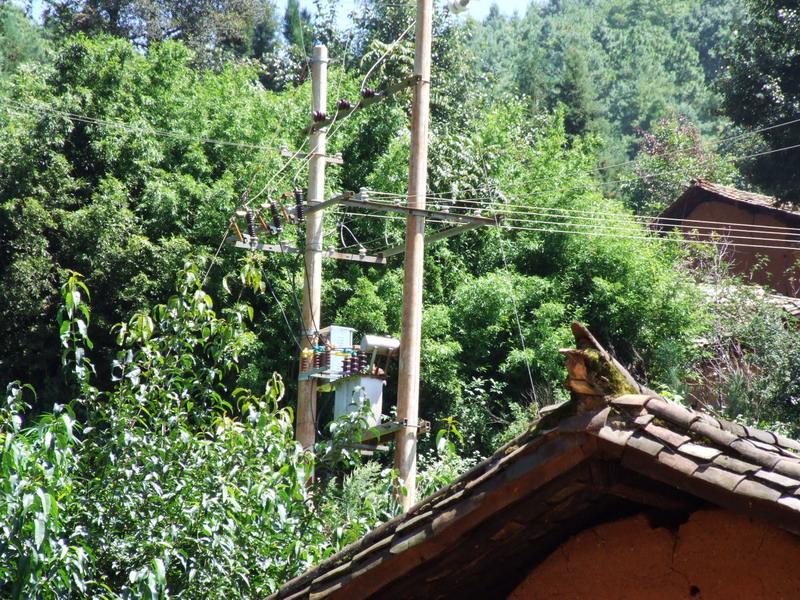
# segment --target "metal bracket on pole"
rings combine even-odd
[[[291,254],[296,254],[302,252],[300,249],[296,248],[281,240],[276,244],[266,244],[259,242],[256,240],[250,241],[246,239],[245,241],[240,241],[234,237],[229,237],[228,241],[232,242],[235,247],[250,250],[256,250],[268,252],[273,252]]]
[[[304,214],[309,215],[332,206],[339,204],[353,196],[353,192],[346,192],[323,202],[307,206]]]

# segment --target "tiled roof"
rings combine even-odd
[[[719,506],[772,524],[800,535],[800,443],[776,434],[725,421],[671,402],[637,384],[581,325],[573,324],[578,349],[565,351],[572,400],[549,410],[531,429],[450,485],[281,588],[272,598],[470,598],[503,597],[519,582],[519,578],[572,535],[597,522],[644,511],[687,515],[702,505]]]
[[[800,318],[800,298],[771,293],[767,295],[767,301],[772,304],[780,308],[787,313],[796,318]]]
[[[789,315],[795,318],[800,318],[800,298],[788,296],[776,293],[756,285],[752,285],[745,288],[744,289],[755,298],[761,299],[765,302],[773,306],[782,310]],[[698,286],[709,301],[716,302],[730,302],[734,300],[737,302],[747,301],[747,296],[740,293],[741,289],[734,286],[724,285],[715,285],[706,284]]]
[[[778,198],[757,193],[740,190],[736,188],[719,184],[713,183],[703,180],[698,180],[693,183],[694,188],[695,187],[729,199],[775,208],[780,208],[786,210],[781,204]],[[793,209],[788,212],[796,212]]]
[[[759,212],[766,212],[777,218],[791,222],[793,226],[800,221],[800,210],[792,204],[786,203],[777,198],[747,191],[702,180],[695,180],[681,195],[676,201],[662,212],[653,222],[653,226],[659,228],[669,228],[672,220],[686,218],[694,208],[703,202],[711,200],[721,200]]]

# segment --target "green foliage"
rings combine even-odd
[[[699,0],[630,2],[617,0],[567,1],[540,4],[532,3],[523,14],[505,18],[495,11],[477,29],[474,45],[478,55],[477,69],[490,75],[502,90],[524,94],[535,108],[552,107],[561,102],[566,105],[568,133],[573,134],[589,131],[602,135],[605,145],[604,159],[617,162],[627,153],[633,152],[636,129],[648,129],[671,110],[686,114],[706,130],[717,130],[719,100],[708,85],[718,76],[719,56],[732,36],[737,12],[731,2],[703,2]]]
[[[326,457],[319,466],[331,474],[318,482],[315,507],[306,485],[314,460],[292,440],[292,412],[282,405],[284,386],[276,374],[261,393],[230,385],[241,354],[253,338],[247,329],[254,312],[243,304],[216,314],[211,297],[202,289],[202,273],[196,265],[187,265],[175,295],[165,304],[137,313],[115,329],[120,346],[111,374],[113,386],[105,393],[92,386],[92,366],[84,353],[92,347],[85,330],[90,318],[87,287],[75,272],[63,285],[59,330],[65,350],[65,366],[79,375],[74,400],[29,424],[24,423],[25,395],[33,392],[29,386],[9,385],[5,406],[0,411],[2,544],[0,548],[0,588],[8,598],[66,598],[87,596],[107,598],[254,597],[267,595],[283,582],[398,512],[395,477],[376,463],[365,463],[339,479],[330,475],[341,471],[341,458]],[[423,474],[430,485],[442,485],[468,465],[449,445],[441,448],[442,458]],[[259,292],[263,283],[246,268],[242,278]],[[334,446],[350,438],[333,436]],[[82,415],[77,422],[73,407]]]
[[[311,25],[311,14],[305,9],[301,9],[298,0],[288,0],[284,16],[283,34],[290,46],[298,47],[306,56],[310,55],[313,43],[313,33]]]
[[[419,474],[417,482],[418,493],[420,497],[427,497],[451,483],[478,462],[478,456],[474,454],[460,454],[458,446],[463,440],[460,429],[460,425],[452,416],[441,420],[444,427],[436,433],[436,448],[422,453],[419,457]]]
[[[658,121],[651,132],[641,132],[642,139],[632,172],[622,184],[622,191],[626,198],[627,205],[637,214],[656,215],[673,203],[694,180],[702,179],[723,184],[732,184],[737,170],[729,160],[709,150],[703,142],[698,129],[686,117],[673,114]]]
[[[75,435],[75,420],[71,409],[56,405],[52,413],[41,415],[34,423],[24,423],[24,415],[29,407],[23,398],[33,393],[31,387],[9,384],[4,404],[0,410],[0,523],[0,592],[4,597],[14,599],[32,598],[53,599],[76,597],[87,592],[90,555],[87,549],[90,545],[86,530],[75,517],[76,497],[81,486],[78,464],[80,447]]]
[[[20,597],[69,598],[259,597],[397,513],[397,479],[382,457],[366,463],[351,445],[367,425],[357,412],[329,426],[316,464],[291,439],[302,258],[248,253],[242,269],[234,267],[235,252],[217,245],[245,195],[256,205],[289,191],[305,179],[305,164],[284,168],[280,147],[300,148],[309,99],[305,59],[315,38],[331,45],[330,98],[358,99],[366,73],[408,26],[413,2],[371,0],[360,6],[355,31],[337,31],[334,3],[319,2],[313,16],[291,1],[281,24],[270,1],[236,0],[212,12],[208,3],[140,18],[145,2],[91,3],[49,2],[47,19],[58,46],[51,66],[20,59],[0,91],[0,283],[6,295],[0,310],[0,380],[38,381],[38,399],[23,386],[10,386],[2,418],[0,593]],[[735,170],[702,143],[700,133],[719,131],[718,99],[712,89],[738,11],[729,2],[569,0],[530,6],[524,14],[506,19],[495,9],[482,25],[436,14],[429,180],[432,209],[493,215],[479,200],[502,205],[503,227],[477,230],[426,247],[421,382],[422,415],[440,430],[422,441],[419,493],[430,494],[530,425],[541,406],[564,398],[561,347],[572,345],[569,323],[578,318],[641,380],[689,396],[683,382],[701,364],[696,339],[713,339],[704,358],[720,366],[717,392],[730,401],[719,409],[748,422],[795,422],[799,355],[778,314],[740,299],[722,308],[704,303],[681,247],[652,241],[632,212],[653,213],[674,199],[691,177],[729,181]],[[408,93],[331,127],[329,153],[344,152],[345,166],[328,170],[328,192],[363,187],[403,195],[408,182]],[[335,321],[367,333],[400,334],[402,256],[379,268],[326,261],[321,327]],[[403,242],[403,221],[328,214],[325,243],[357,251]],[[645,137],[624,190],[628,207],[605,194],[595,168],[632,150]],[[413,55],[411,33],[365,80],[374,89],[408,75]],[[282,239],[304,244],[299,228],[288,225]],[[613,229],[594,222],[592,215],[615,221]],[[312,489],[305,484],[312,467],[318,476]],[[186,256],[214,255],[185,266]],[[775,17],[764,11],[759,27]]]
[[[15,72],[20,65],[27,63],[42,61],[46,58],[48,50],[48,44],[40,28],[29,20],[22,9],[9,2],[0,3],[0,84],[7,77]]]
[[[251,597],[269,594],[278,584],[313,563],[330,546],[310,508],[306,485],[312,459],[292,440],[292,412],[280,406],[284,387],[279,377],[273,377],[262,394],[230,387],[231,376],[238,368],[238,356],[253,338],[246,328],[253,311],[240,305],[218,317],[196,266],[188,266],[175,296],[167,303],[137,314],[116,330],[121,348],[112,370],[113,388],[101,394],[89,384],[88,370],[81,371],[78,396],[72,405],[80,405],[85,420],[79,428],[72,410],[57,405],[52,415],[42,415],[35,424],[23,428],[23,387],[10,386],[2,418],[2,503],[5,542],[0,551],[0,586],[14,597],[66,598],[83,593],[88,596],[146,598],[185,597]],[[73,273],[64,285],[60,332],[71,366],[88,366],[82,350],[91,349],[85,326],[89,319],[86,285]]]
[[[565,105],[565,115],[564,120],[566,132],[571,135],[583,135],[595,129],[600,113],[595,92],[592,88],[586,57],[578,50],[569,47],[564,54],[564,76],[556,99]]]
[[[800,66],[796,58],[800,45],[800,13],[796,2],[783,0],[759,0],[742,3],[746,13],[734,43],[732,52],[726,57],[724,76],[720,84],[725,96],[725,110],[736,124],[749,130],[757,129],[800,118]],[[796,168],[800,154],[800,149],[794,149],[761,156],[747,165],[746,171],[752,181],[781,198],[793,202],[800,202],[800,177]],[[797,145],[800,141],[797,127],[781,127],[762,134],[763,144],[759,150],[765,151]]]
[[[587,322],[600,339],[644,381],[673,383],[687,374],[691,342],[707,322],[700,296],[686,272],[674,267],[685,259],[678,247],[640,241],[648,234],[619,203],[601,197],[587,172],[594,160],[594,148],[578,138],[569,143],[560,115],[530,119],[521,102],[504,99],[501,105],[487,107],[481,119],[456,132],[436,132],[431,143],[431,189],[447,190],[452,206],[460,206],[459,199],[480,196],[506,198],[511,206],[503,213],[510,227],[507,231],[487,230],[428,247],[426,262],[426,302],[423,325],[421,393],[428,415],[439,419],[451,416],[462,422],[466,448],[484,455],[499,445],[513,422],[516,432],[535,411],[531,403],[545,404],[559,399],[563,370],[558,349],[572,344],[569,324],[574,318]],[[401,161],[407,141],[399,137],[374,174],[375,184],[397,191],[405,174]],[[592,211],[617,221],[616,229],[596,236],[547,233],[547,229],[586,231],[572,211]],[[347,316],[369,315],[367,322],[381,324],[380,311],[360,294],[347,301]],[[390,244],[402,240],[402,229],[381,223]],[[395,296],[376,293],[387,308],[396,306]],[[560,210],[549,217],[533,217],[524,211]],[[527,223],[536,220],[554,220],[552,227]],[[366,287],[379,291],[382,279]],[[438,199],[432,205],[446,205]]]
[[[697,361],[698,376],[695,382],[694,395],[711,409],[724,413],[726,417],[767,429],[779,429],[786,434],[796,438],[800,432],[797,423],[800,416],[800,343],[797,338],[797,321],[788,315],[760,289],[727,279],[709,289],[713,291],[714,319],[701,348],[702,352]]]
[[[346,302],[337,313],[337,322],[346,323],[361,334],[375,334],[384,335],[389,333],[385,315],[386,308],[384,299],[378,295],[378,287],[367,278],[362,278],[357,281],[355,289]]]
[[[393,471],[383,467],[379,462],[371,461],[354,467],[349,473],[343,475],[340,481],[332,478],[326,485],[319,503],[320,520],[328,525],[334,544],[341,547],[357,540],[373,528],[399,514],[401,507],[397,501],[395,475]]]
[[[0,112],[0,125],[7,134],[0,141],[0,234],[0,278],[10,300],[0,308],[3,363],[0,370],[3,379],[42,380],[41,397],[51,399],[57,380],[58,349],[45,342],[55,311],[61,268],[83,272],[90,287],[105,290],[96,301],[92,334],[100,355],[111,358],[114,341],[106,332],[132,309],[168,299],[174,278],[188,252],[213,253],[243,192],[262,189],[279,161],[280,143],[300,128],[307,89],[280,95],[265,92],[254,83],[255,73],[247,68],[229,68],[218,74],[192,68],[192,53],[177,42],[151,46],[145,57],[121,40],[76,38],[68,41],[59,53],[54,67],[27,71],[12,80],[9,99],[24,108],[18,112]],[[123,127],[71,120],[66,112],[128,123]],[[263,153],[233,145],[205,143],[206,138],[265,145]],[[159,135],[157,130],[169,130],[170,136]]]
[[[231,56],[249,56],[256,50],[263,50],[270,45],[275,29],[269,25],[274,21],[274,6],[270,1],[256,0],[227,0],[221,1],[202,0],[189,3],[155,3],[144,0],[98,1],[72,0],[45,0],[46,7],[44,17],[47,26],[58,38],[80,32],[95,35],[104,33],[128,39],[137,44],[146,47],[165,40],[180,40],[196,51],[199,58],[210,64]]]

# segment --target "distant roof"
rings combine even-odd
[[[416,599],[506,597],[529,571],[574,534],[595,524],[641,512],[657,515],[688,514],[703,506],[713,505],[768,522],[795,534],[800,534],[800,444],[783,436],[721,420],[666,400],[635,382],[581,325],[572,325],[578,349],[565,351],[571,400],[550,410],[526,432],[453,483],[282,587],[272,598],[393,598]]]
[[[751,285],[746,287],[746,290],[755,297],[762,299],[766,302],[782,310],[793,317],[800,318],[800,298],[779,294],[758,285]],[[702,284],[698,287],[710,301],[730,301],[735,298],[737,303],[742,301],[742,295],[736,292],[741,289],[735,286],[721,285]]]
[[[796,318],[800,318],[800,298],[796,298],[788,296],[773,293],[769,293],[766,297],[768,302],[780,308],[787,313]]]
[[[706,201],[725,201],[758,212],[765,211],[780,219],[789,220],[793,223],[800,222],[800,211],[792,205],[785,203],[774,197],[742,190],[735,188],[701,180],[697,180],[681,194],[679,198],[656,218],[655,223],[661,225],[659,219],[681,219],[687,217],[694,209],[699,204]],[[668,222],[662,224],[668,227]]]

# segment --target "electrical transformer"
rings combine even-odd
[[[342,377],[336,380],[335,385],[334,419],[349,413],[360,412],[365,405],[369,406],[369,414],[367,418],[370,427],[376,427],[380,424],[382,412],[383,392],[386,381],[389,358],[399,349],[399,339],[368,335],[362,338],[360,345],[353,348],[349,357],[345,356],[342,363]]]

